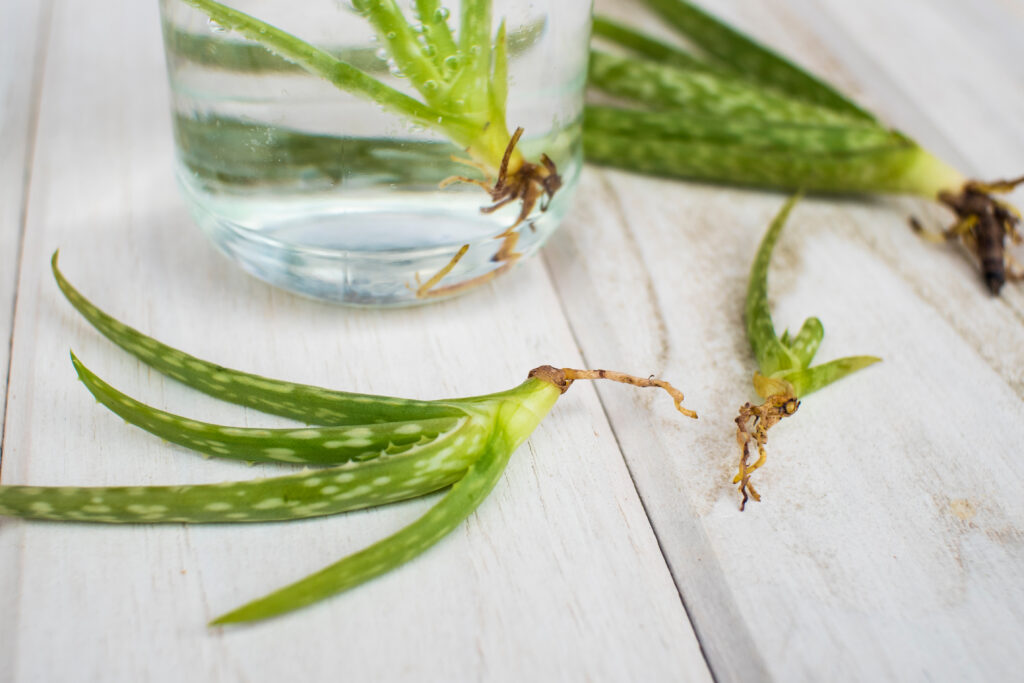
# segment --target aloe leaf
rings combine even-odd
[[[646,4],[694,43],[739,74],[793,96],[866,121],[875,121],[875,117],[844,96],[827,83],[693,4],[687,0],[645,0]]]
[[[411,25],[407,21],[395,0],[352,0],[354,8],[367,18],[376,31],[379,42],[385,46],[388,53],[410,82],[424,97],[430,103],[433,93],[439,89],[442,76],[431,56],[426,53]]]
[[[795,397],[803,397],[851,374],[859,370],[881,361],[881,359],[873,356],[852,356],[838,359],[809,368],[784,373],[782,377],[792,385]]]
[[[445,59],[455,54],[457,49],[451,29],[448,23],[449,11],[442,7],[439,0],[415,0],[415,7],[418,18],[422,25],[422,32],[426,46],[432,51],[432,57],[438,69],[442,69]]]
[[[843,194],[878,193],[906,193],[932,198],[943,188],[953,186],[963,178],[960,174],[918,146],[904,143],[851,153],[808,153],[797,150],[779,150],[743,144],[720,144],[603,133],[585,127],[584,146],[587,162],[617,166],[637,172],[705,181],[792,191],[796,187],[806,191]]]
[[[97,400],[126,421],[160,438],[211,456],[253,462],[279,462],[321,465],[337,465],[353,460],[362,461],[401,451],[407,445],[433,441],[450,436],[465,424],[470,416],[421,419],[396,423],[384,423],[339,427],[313,427],[266,429],[219,425],[190,419],[161,410],[135,400],[106,383],[92,372],[72,353],[72,362],[80,379]]]
[[[314,74],[326,79],[338,88],[373,101],[385,108],[427,128],[443,130],[456,140],[472,139],[473,128],[449,112],[441,112],[379,81],[321,49],[295,36],[251,16],[211,0],[183,0],[206,14],[216,23],[260,44]]]
[[[704,71],[725,75],[731,73],[706,62],[682,49],[665,43],[602,15],[593,15],[592,34],[626,48],[652,61],[665,65],[692,71]]]
[[[212,69],[251,74],[276,72],[283,73],[304,71],[303,67],[278,55],[256,41],[226,41],[220,37],[199,34],[173,27],[166,26],[164,36],[168,51],[174,57]],[[389,72],[388,63],[377,55],[378,47],[324,45],[320,48],[337,59],[367,74],[385,75]],[[531,48],[543,34],[547,19],[541,18],[511,30],[508,35],[509,55],[518,55]],[[455,53],[453,40],[449,49],[441,49],[434,38],[433,27],[447,27],[447,21],[439,21],[431,25],[424,21],[424,37],[428,47],[435,47],[434,59],[439,69],[443,64],[443,58]],[[427,0],[428,4],[439,7],[437,0]],[[451,41],[450,28],[447,39]],[[424,1],[417,0],[417,6]]]
[[[503,473],[511,454],[536,427],[560,396],[560,392],[553,384],[531,378],[512,393],[515,399],[502,403],[494,431],[480,456],[457,483],[424,515],[398,532],[299,581],[215,619],[211,624],[216,625],[265,619],[303,607],[356,586],[389,571],[421,554],[461,524],[479,505],[494,487]]]
[[[696,114],[686,111],[645,111],[606,106],[590,105],[585,108],[585,127],[592,139],[603,135],[634,136],[638,138],[656,138],[662,141],[690,141],[734,146],[749,150],[768,149],[803,155],[837,155],[886,149],[906,149],[914,147],[901,134],[878,127],[833,123],[829,124],[780,121],[757,121]]]
[[[460,479],[471,464],[476,461],[493,427],[487,420],[468,420],[460,429],[442,438],[426,444],[415,444],[398,455],[284,476],[246,481],[180,486],[54,487],[20,486],[0,486],[0,515],[49,520],[123,524],[152,523],[237,523],[281,521],[329,515],[417,497],[445,487]]]
[[[870,356],[859,356],[840,359],[811,368],[807,367],[815,355],[824,335],[824,328],[817,316],[806,319],[796,337],[790,342],[788,333],[784,334],[785,342],[776,335],[767,297],[767,275],[773,250],[781,234],[790,213],[801,197],[799,193],[790,198],[773,219],[762,240],[751,268],[746,299],[745,317],[748,337],[757,360],[760,373],[764,378],[789,382],[796,397],[801,397],[879,360]]]
[[[458,48],[468,64],[472,64],[477,73],[477,77],[485,77],[489,66],[487,57],[491,30],[491,0],[462,0],[460,12],[460,29],[458,39]]]
[[[796,195],[789,199],[775,217],[762,240],[751,268],[746,299],[745,315],[747,334],[757,359],[760,372],[766,376],[773,376],[781,370],[787,370],[800,367],[798,359],[781,341],[775,332],[767,297],[767,275],[773,250],[788,217],[800,197]]]
[[[420,419],[463,416],[463,411],[445,402],[417,401],[392,397],[340,392],[316,386],[286,382],[226,368],[200,359],[155,340],[109,316],[89,301],[66,280],[58,268],[58,253],[54,252],[51,264],[55,279],[67,299],[96,329],[113,342],[152,368],[173,379],[222,400],[249,407],[260,411],[314,424],[342,426],[404,421],[408,418]]]
[[[505,126],[504,114],[506,110],[508,91],[508,43],[506,31],[506,23],[502,19],[495,38],[492,54],[492,71],[489,88],[491,95],[491,110],[501,116],[501,125]]]
[[[454,484],[444,497],[423,516],[398,532],[313,574],[213,620],[210,625],[220,625],[265,619],[298,609],[359,585],[399,566],[421,554],[462,523],[484,499],[496,483],[507,464],[510,453],[506,450],[492,445],[485,450],[484,455],[473,464],[464,477]]]
[[[824,333],[824,328],[820,320],[815,317],[809,317],[804,322],[796,337],[791,340],[784,338],[783,342],[797,359],[799,368],[807,368],[812,361],[823,339]]]
[[[465,165],[443,159],[456,149],[448,141],[414,141],[389,138],[351,138],[314,134],[304,131],[205,113],[200,119],[177,114],[174,118],[174,130],[180,161],[207,185],[222,184],[255,188],[268,183],[302,183],[327,189],[343,182],[353,187],[385,183],[436,185],[446,178],[465,172]],[[361,169],[358,175],[353,174],[353,166]]]
[[[591,50],[589,84],[611,95],[625,98],[658,109],[682,109],[691,114],[751,121],[776,121],[808,123],[856,125],[856,121],[849,116],[815,104],[809,103],[767,90],[738,78],[723,77],[703,71],[687,70],[662,65],[645,60],[614,55]]]
[[[463,0],[460,7],[460,24],[457,53],[449,61],[448,77],[453,83],[447,106],[454,111],[461,111],[468,119],[486,122],[489,112],[488,84],[490,67],[491,9],[491,0]]]
[[[301,72],[301,67],[271,51],[260,44],[246,40],[226,40],[220,37],[193,32],[165,23],[163,35],[168,55],[177,60],[183,60],[211,69],[249,74]],[[386,62],[377,56],[375,47],[352,47],[322,46],[323,50],[335,58],[367,74],[387,74],[388,70]]]

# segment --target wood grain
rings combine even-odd
[[[25,218],[24,214],[33,146],[44,50],[42,45],[49,22],[50,2],[42,1],[31,3],[18,3],[6,10],[0,23],[0,63],[6,66],[0,70],[0,150],[4,159],[0,166],[0,375],[6,384],[9,362],[19,256]],[[3,428],[6,397],[6,391],[0,394],[0,457],[2,457]]]
[[[1024,559],[1024,506],[1005,486],[1022,475],[1018,448],[1024,433],[1022,320],[1018,313],[1019,288],[994,301],[985,293],[972,266],[955,251],[923,245],[906,226],[910,211],[941,218],[919,201],[804,201],[781,240],[769,281],[778,325],[796,328],[806,315],[818,314],[828,330],[821,359],[860,352],[881,355],[885,362],[805,400],[797,416],[773,430],[768,464],[760,474],[764,502],[741,514],[729,480],[737,457],[732,416],[749,395],[753,361],[742,332],[742,300],[749,264],[762,231],[784,199],[781,195],[658,180],[594,169],[585,179],[580,208],[544,253],[587,363],[600,365],[645,364],[685,385],[702,414],[702,430],[685,430],[647,415],[644,397],[600,394],[717,680],[833,680],[1009,678],[1018,671],[1022,658],[1013,643],[1022,626],[1024,595],[1015,576]],[[996,108],[1015,108],[1020,86],[979,43],[950,46],[958,18],[917,5],[778,2],[755,5],[737,2],[716,4],[715,10],[839,83],[848,83],[885,116],[914,132],[915,121],[973,168],[1008,175],[1022,136]],[[635,20],[637,10],[604,3]],[[958,96],[957,86],[969,79],[968,100]],[[1000,145],[1007,151],[999,158],[985,151]],[[1017,89],[1003,106],[997,94]]]

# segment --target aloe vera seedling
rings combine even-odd
[[[824,337],[824,327],[817,317],[807,318],[796,335],[792,337],[787,330],[780,338],[776,333],[768,304],[767,289],[767,275],[772,253],[791,210],[799,199],[797,194],[789,200],[775,217],[760,244],[750,273],[745,305],[746,332],[759,367],[753,378],[754,389],[765,401],[758,405],[747,403],[741,407],[737,419],[737,438],[741,451],[739,466],[733,483],[738,484],[742,497],[740,509],[744,508],[749,497],[760,501],[760,496],[750,482],[751,474],[766,462],[767,431],[783,419],[795,414],[803,397],[880,360],[871,356],[854,356],[842,358],[814,366],[810,365]],[[750,462],[754,446],[759,454],[755,462]]]
[[[380,45],[398,72],[402,73],[421,98],[409,96],[328,51],[243,12],[211,0],[181,0],[205,13],[213,23],[236,33],[343,90],[373,102],[408,121],[441,134],[466,151],[465,165],[480,170],[484,179],[460,175],[451,176],[441,186],[456,182],[472,183],[485,189],[492,203],[480,209],[487,214],[517,201],[521,203],[518,218],[499,236],[503,241],[494,259],[510,265],[518,258],[516,229],[528,219],[537,205],[543,211],[562,184],[555,162],[544,153],[535,161],[527,161],[517,145],[523,129],[510,132],[506,117],[508,94],[508,37],[504,20],[500,22],[495,35],[491,37],[492,11],[491,0],[461,0],[459,30],[455,33],[448,24],[450,13],[438,0],[414,0],[412,6],[418,22],[411,23],[395,0],[352,0],[352,5],[373,28]],[[436,295],[435,287],[465,253],[464,247],[446,268],[417,288],[419,296]],[[475,280],[457,285],[459,289],[479,283]],[[482,276],[492,278],[503,269]]]
[[[587,160],[648,173],[769,188],[836,193],[892,193],[916,195],[940,202],[956,214],[953,226],[939,233],[925,232],[930,239],[958,240],[976,257],[989,290],[996,295],[1007,279],[1024,279],[1024,270],[1006,250],[1007,243],[1022,243],[1020,212],[997,197],[1024,183],[1024,178],[986,183],[970,180],[904,134],[891,129],[827,83],[686,0],[644,0],[647,4],[691,42],[698,52],[671,46],[604,17],[595,19],[595,35],[631,50],[638,58],[592,51],[590,84],[632,107],[588,106],[586,113],[584,140]]]
[[[530,434],[575,380],[605,379],[668,391],[680,413],[697,417],[682,405],[683,395],[666,381],[601,370],[580,370],[542,366],[531,371],[526,381],[511,390],[475,397],[430,401],[351,393],[276,380],[225,368],[169,347],[121,323],[96,307],[71,285],[58,270],[56,253],[51,264],[55,278],[66,298],[98,331],[157,371],[216,398],[315,425],[280,429],[240,428],[191,420],[141,403],[102,381],[72,353],[72,361],[80,380],[99,401],[128,422],[162,438],[210,456],[250,461],[300,463],[318,468],[259,480],[183,486],[47,487],[0,485],[0,514],[42,520],[111,523],[213,523],[285,521],[333,514],[417,497],[449,487],[446,493],[422,517],[394,534],[307,577],[213,620],[214,624],[254,621],[294,610],[353,587],[397,567],[428,549],[461,523],[480,504],[499,479],[512,453]]]

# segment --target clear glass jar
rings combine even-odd
[[[310,296],[356,305],[380,306],[413,304],[455,294],[490,279],[536,251],[556,228],[569,207],[582,162],[581,127],[592,0],[405,0],[353,0],[353,4],[336,0],[230,0],[226,5],[266,23],[241,27],[221,17],[216,20],[183,0],[160,0],[171,90],[179,183],[196,220],[216,246],[250,272],[271,283]],[[310,73],[309,66],[272,43],[279,30],[318,47],[330,66],[337,59],[390,88],[428,105],[428,116],[438,115],[439,125],[332,82],[335,72]],[[490,36],[485,44],[463,42],[462,8],[476,7],[477,35]],[[504,179],[500,173],[502,153],[509,150],[510,133],[523,128]],[[420,53],[398,60],[395,28]],[[382,24],[380,12],[389,7],[408,23],[408,35],[392,17]],[[432,21],[421,21],[416,11],[436,6]],[[499,114],[502,83],[508,84],[503,122]],[[443,87],[447,95],[440,105],[429,97]],[[482,79],[465,64],[486,65]],[[480,12],[490,4],[490,19]]]

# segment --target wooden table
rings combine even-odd
[[[771,458],[759,477],[764,500],[741,514],[730,478],[736,459],[733,416],[750,394],[753,363],[741,325],[746,273],[759,237],[782,195],[677,182],[588,167],[571,217],[539,257],[478,292],[417,310],[357,311],[314,303],[265,286],[226,263],[192,225],[173,182],[168,105],[155,1],[19,0],[0,12],[0,333],[13,344],[0,344],[0,369],[8,369],[2,455],[3,483],[100,485],[214,481],[272,474],[276,470],[205,461],[126,425],[96,404],[74,379],[68,348],[126,392],[173,411],[220,422],[269,424],[265,416],[219,404],[163,379],[100,338],[63,301],[49,274],[49,255],[60,246],[64,270],[82,290],[113,313],[166,342],[227,365],[278,377],[360,391],[429,398],[489,392],[514,385],[536,364],[609,367],[670,378],[682,386],[701,420],[682,420],[662,396],[621,387],[577,384],[517,454],[496,490],[467,523],[415,562],[342,596],[273,622],[228,630],[206,628],[207,619],[358,549],[418,516],[429,499],[302,523],[227,528],[171,526],[105,527],[0,520],[0,678],[13,681],[752,680],[1008,680],[1021,674],[1024,620],[1024,286],[989,297],[970,263],[955,249],[924,244],[906,227],[908,214],[943,221],[940,211],[913,200],[804,201],[777,251],[770,287],[780,328],[817,313],[829,331],[820,358],[872,352],[886,361],[814,396],[772,433]],[[811,67],[968,172],[994,179],[1024,172],[1024,4],[1019,0],[909,0],[724,2],[716,10]],[[627,1],[607,0],[598,9],[645,22]]]

